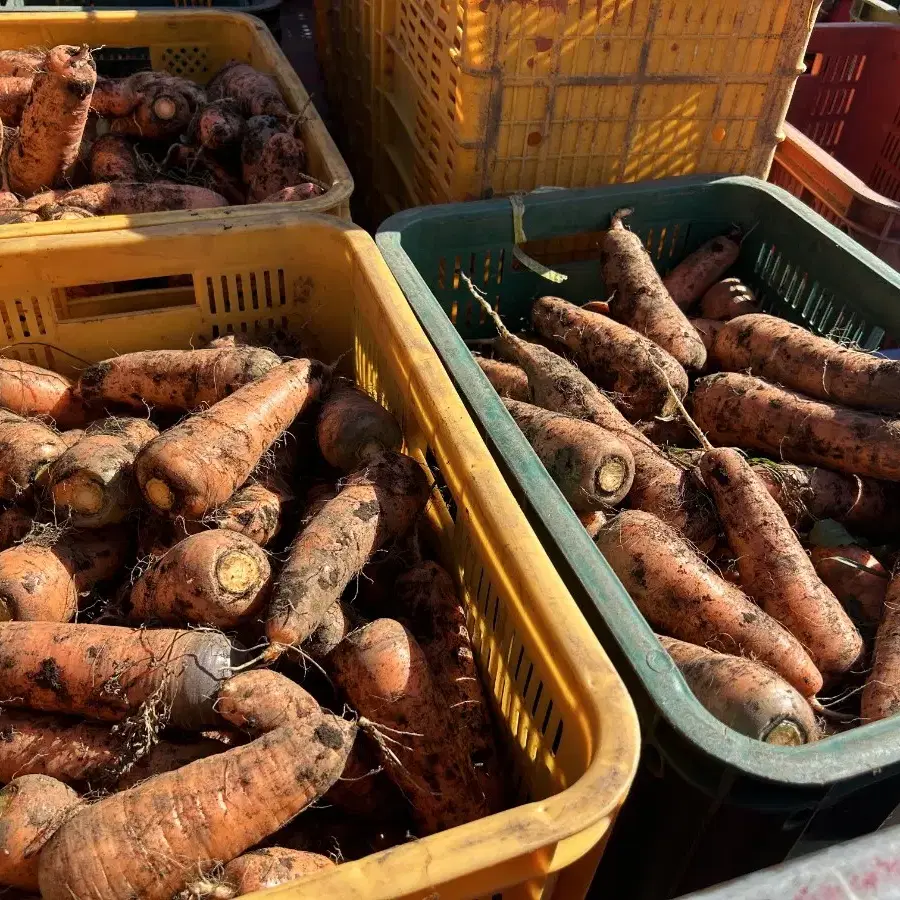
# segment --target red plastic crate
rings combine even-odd
[[[896,90],[900,73],[900,26],[862,23],[835,23],[815,26],[805,59],[807,72],[799,77],[785,128],[786,138],[777,151],[769,180],[794,194],[891,265],[900,270],[900,91]]]

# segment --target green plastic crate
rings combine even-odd
[[[604,866],[607,887],[620,878],[618,898],[665,898],[776,862],[801,845],[864,834],[877,826],[900,799],[900,720],[875,723],[803,748],[777,748],[747,738],[718,723],[698,702],[526,442],[462,341],[496,334],[460,277],[464,272],[484,291],[512,330],[526,327],[532,300],[550,293],[578,302],[606,297],[600,274],[596,234],[608,227],[611,212],[626,206],[635,208],[628,225],[642,236],[662,273],[704,242],[737,224],[746,234],[737,273],[757,291],[764,309],[826,334],[875,350],[887,333],[900,336],[900,275],[782,190],[753,178],[691,178],[582,190],[542,190],[525,196],[524,228],[530,253],[569,278],[554,285],[522,266],[513,256],[513,215],[509,199],[419,208],[392,216],[379,229],[377,244],[457,385],[535,529],[632,692],[641,719],[645,745],[641,775],[624,810]]]

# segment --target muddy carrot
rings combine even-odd
[[[82,400],[75,395],[72,382],[64,376],[52,371],[14,359],[0,359],[0,406],[20,416],[46,419],[55,423],[60,429],[81,428],[89,417]]]
[[[65,451],[66,445],[59,435],[37,420],[23,418],[5,410],[0,410],[0,499],[12,500],[30,493],[35,483],[46,471],[48,466]]]
[[[604,282],[610,294],[609,304],[612,317],[641,333],[667,351],[684,367],[691,370],[702,370],[706,360],[706,351],[701,340],[671,296],[659,276],[639,237],[625,227],[624,218],[631,211],[621,210],[613,215],[610,228],[600,241],[601,265]]]
[[[135,474],[145,498],[154,509],[171,517],[182,516],[199,519],[229,499],[251,474],[264,454],[305,408],[317,398],[330,377],[330,369],[317,361],[295,360],[275,367],[257,380],[245,385],[207,410],[186,418],[143,448],[135,463]]]
[[[874,721],[896,715],[900,710],[900,578],[895,570],[885,596],[882,615],[877,634],[874,651],[874,661],[862,695],[861,714],[864,721]]]
[[[525,372],[520,366],[494,359],[483,357],[475,357],[476,361],[494,388],[500,396],[524,402],[531,402],[531,396],[528,381],[528,377]]]
[[[700,469],[716,504],[730,546],[737,559],[742,589],[770,615],[782,623],[803,645],[824,676],[831,676],[846,672],[858,659],[862,650],[862,639],[835,596],[822,582],[782,511],[742,456],[735,449],[721,448],[705,452],[700,463]]]
[[[715,284],[705,292],[700,302],[699,311],[699,316],[716,321],[727,321],[746,314],[759,313],[760,309],[753,292],[738,278],[727,278]]]
[[[740,252],[740,244],[736,241],[737,235],[726,235],[713,238],[687,257],[666,276],[663,281],[673,300],[682,309],[686,309],[696,300],[702,297],[728,270],[738,259]]]

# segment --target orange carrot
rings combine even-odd
[[[234,532],[251,540],[260,547],[266,546],[280,531],[284,506],[293,500],[293,493],[287,484],[275,475],[265,481],[251,482],[240,489],[224,504],[216,509],[212,515],[213,522],[218,528]]]
[[[68,177],[77,158],[90,106],[90,100],[96,80],[96,69],[89,48],[63,45],[51,50],[41,71],[35,77],[31,96],[24,109],[18,135],[10,150],[7,161],[7,173],[11,189],[19,194],[31,195],[43,188],[53,188]]]
[[[713,571],[678,533],[649,513],[632,510],[621,513],[602,530],[596,540],[598,547],[651,625],[680,639],[707,646],[718,651],[757,658],[775,670],[805,696],[813,696],[822,686],[822,677],[800,643],[774,619],[758,608],[739,590],[718,577]]]
[[[720,721],[739,732],[766,743],[787,746],[795,746],[815,742],[820,734],[810,704],[783,679],[759,662],[719,653],[667,637],[659,637],[660,641],[671,656],[698,700]]]
[[[713,351],[720,368],[731,371],[747,371],[812,397],[852,407],[900,411],[900,361],[879,358],[870,354],[843,347],[831,340],[811,334],[806,329],[774,316],[759,314],[738,316],[726,323],[717,334]]]
[[[847,672],[863,651],[861,637],[833,593],[822,583],[780,508],[742,456],[733,448],[709,450],[701,458],[700,469],[716,504],[729,544],[738,562],[741,584],[746,593],[798,638],[823,674],[829,676]]]
[[[326,461],[336,468],[351,472],[384,451],[399,451],[403,443],[403,436],[399,426],[392,414],[363,391],[344,380],[338,380],[333,385],[323,404],[317,425],[316,435],[319,448]]]
[[[124,565],[128,536],[119,530],[107,530],[92,532],[69,532],[53,543],[41,543],[40,539],[28,540],[0,552],[0,620],[63,622],[70,621],[77,612],[79,595],[90,590],[98,583],[115,577]]]
[[[203,209],[227,206],[229,202],[218,193],[198,186],[161,181],[156,181],[150,184],[124,182],[93,184],[70,190],[47,191],[33,196],[22,205],[24,210],[35,210],[49,203],[56,203],[82,209],[97,215],[122,215],[186,209]]]
[[[277,82],[273,77],[256,70],[248,64],[233,60],[227,63],[211,80],[207,87],[207,94],[211,102],[229,97],[237,101],[243,114],[248,117],[267,115],[282,119],[287,118],[290,114]]]
[[[323,662],[345,637],[356,627],[360,624],[359,618],[344,602],[338,601],[331,606],[304,646],[304,652],[317,662]]]
[[[0,50],[0,76],[32,76],[45,67],[47,60],[47,51],[36,49]]]
[[[178,137],[186,131],[195,111],[204,98],[203,92],[198,86],[186,79],[161,72],[141,72],[128,77],[126,86],[112,90],[108,95],[112,105],[122,104],[121,109],[131,104],[127,112],[112,120],[110,130],[112,134],[126,135],[146,140],[159,140]]]
[[[594,423],[621,438],[630,449],[635,461],[635,476],[628,498],[631,506],[652,512],[683,533],[701,549],[708,549],[715,540],[717,526],[698,480],[669,460],[654,444],[632,425],[582,372],[566,360],[541,345],[526,342],[510,333],[496,314],[489,310],[501,334],[496,341],[497,351],[526,370],[535,405]]]
[[[708,353],[707,362],[707,369],[710,368],[710,363],[714,361],[712,354],[716,337],[724,323],[716,320],[704,318],[693,318],[689,320],[692,326],[698,333],[703,341]]]
[[[37,420],[23,418],[5,410],[0,410],[0,498],[11,500],[30,492],[34,484],[43,474],[49,465],[65,451],[66,445],[59,436]]]
[[[677,407],[666,384],[666,378],[680,399],[684,397],[688,388],[688,378],[682,366],[668,353],[642,334],[604,315],[590,312],[554,297],[542,297],[532,305],[532,323],[535,331],[564,345],[570,352],[577,367],[601,388],[614,394],[614,400],[629,417],[636,418],[673,414]]]
[[[146,419],[113,417],[92,425],[82,439],[63,453],[51,466],[47,479],[52,498],[57,509],[68,515],[75,526],[93,528],[120,522],[140,504],[140,495],[132,474],[134,460],[141,448],[159,434],[158,429]]]
[[[89,415],[83,403],[74,393],[72,382],[64,376],[46,369],[14,359],[0,359],[0,406],[24,417],[36,417],[46,419],[56,423],[58,427],[65,429],[83,426]]]
[[[0,225],[28,224],[40,221],[40,216],[35,212],[30,212],[26,210],[6,210],[0,212]]]
[[[90,178],[92,182],[98,183],[115,181],[120,182],[136,182],[138,177],[138,168],[133,143],[124,137],[112,134],[105,134],[97,139],[91,146],[88,162]]]
[[[271,115],[252,116],[247,122],[241,145],[241,172],[243,182],[249,186],[254,182],[260,169],[260,162],[266,146],[271,138],[277,134],[285,132],[285,127],[279,119]]]
[[[188,128],[188,137],[192,144],[213,151],[223,150],[240,142],[246,125],[239,109],[239,103],[230,98],[208,103],[198,108]]]
[[[714,321],[727,321],[742,315],[760,312],[754,293],[738,278],[727,278],[715,284],[705,292],[701,300],[699,311],[700,316]]]
[[[269,137],[259,155],[252,176],[248,182],[248,202],[260,202],[300,181],[306,160],[306,154],[303,142],[287,132],[278,132]]]
[[[98,76],[91,102],[91,111],[101,117],[116,118],[128,115],[137,105],[140,99],[132,89],[128,78],[122,79],[112,79]]]
[[[605,513],[598,510],[586,513],[582,513],[578,516],[585,528],[591,538],[595,540],[601,529],[607,524],[608,519]]]
[[[47,203],[37,209],[38,218],[42,221],[53,221],[74,220],[90,218],[94,217],[94,214],[87,210],[74,206],[63,204]]]
[[[476,361],[494,388],[500,396],[524,402],[531,402],[531,395],[528,382],[528,376],[520,366],[495,359],[483,357],[475,357]]]
[[[566,416],[513,400],[504,400],[504,404],[571,506],[580,513],[619,504],[626,496],[634,480],[634,457],[625,442],[610,432],[590,422]]]
[[[235,652],[226,636],[213,631],[144,630],[102,625],[67,624],[44,622],[0,622],[0,703],[40,711],[76,714],[99,720],[118,721],[134,713],[143,703],[156,699],[170,711],[172,724],[189,728],[219,724],[212,705],[219,683],[229,674]]]
[[[211,530],[187,537],[150,566],[133,586],[130,596],[132,618],[140,621],[153,620],[169,623],[193,623],[224,628],[232,627],[254,615],[263,606],[268,592],[271,569],[267,558],[261,549],[250,539],[234,532],[225,530]]]
[[[319,854],[278,847],[268,847],[247,853],[229,862],[224,868],[221,885],[214,896],[218,898],[236,897],[294,881],[299,878],[336,865],[331,859]]]
[[[428,500],[430,484],[421,465],[410,457],[388,451],[348,478],[338,495],[326,503],[300,533],[290,548],[287,559],[273,591],[266,631],[272,646],[268,653],[273,657],[290,647],[296,647],[312,635],[331,606],[336,602],[351,579],[358,574],[375,551],[410,528]]]
[[[19,200],[12,192],[0,190],[0,210],[12,210],[19,206]],[[2,132],[0,132],[0,152],[2,152]],[[2,129],[2,122],[0,122],[0,129]]]
[[[505,777],[499,761],[490,711],[482,685],[467,624],[466,612],[458,597],[456,587],[450,575],[437,563],[424,560],[398,579],[395,586],[398,606],[419,642],[433,676],[435,687],[447,705],[451,721],[470,761],[490,814],[503,809],[505,804]]]
[[[255,381],[244,385],[209,409],[186,418],[146,446],[137,457],[134,468],[139,485],[151,507],[172,517],[200,518],[227,500],[245,482],[267,450],[327,385],[331,369],[316,361],[300,359],[277,366]]]
[[[896,715],[900,710],[900,629],[900,576],[894,571],[885,596],[882,615],[875,643],[873,664],[862,694],[861,715],[864,721],[874,721]]]
[[[735,373],[722,373],[698,379],[692,394],[693,415],[700,428],[704,430],[712,443],[760,450],[776,459],[819,465],[857,476],[900,480],[900,423],[875,414],[850,409],[814,400],[751,376]]]
[[[76,387],[79,395],[89,401],[128,405],[145,412],[148,405],[167,411],[193,410],[216,403],[242,386],[257,379],[280,364],[279,358],[271,351],[251,346],[218,349],[145,351],[125,354],[95,364],[83,371]]]
[[[389,775],[407,796],[420,835],[424,836],[486,815],[486,807],[471,766],[433,682],[424,654],[413,636],[398,621],[379,619],[350,634],[330,656],[329,667],[334,678],[357,710],[377,725],[385,725],[387,736],[403,734],[398,744],[385,741],[383,747],[391,747],[391,754],[385,754],[385,764]]]
[[[621,210],[613,215],[610,228],[601,239],[601,266],[605,285],[610,295],[609,303],[611,315],[647,337],[667,351],[684,367],[691,370],[702,370],[706,360],[706,352],[702,342],[681,310],[673,300],[658,274],[639,237],[625,227],[624,218],[631,210]]]
[[[30,889],[38,889],[38,870],[40,855],[48,840],[80,804],[80,798],[72,789],[50,777],[39,775],[25,775],[14,780],[0,791],[0,883]]]
[[[10,76],[2,75],[0,79],[0,120],[7,126],[18,127],[21,121],[24,110],[29,100],[33,88],[34,80],[32,76]]]
[[[610,310],[609,303],[605,301],[590,301],[581,305],[581,308],[586,311],[592,312],[604,315],[610,315]]]
[[[713,238],[687,257],[666,276],[663,281],[673,300],[682,309],[687,309],[695,301],[703,296],[728,270],[738,260],[741,245],[736,240],[736,234]]]
[[[223,752],[227,747],[220,740],[200,739],[187,743],[175,743],[167,741],[161,741],[153,746],[147,754],[134,763],[127,766],[126,772],[115,780],[115,790],[126,790],[158,775],[176,770],[197,760]],[[119,763],[113,770],[126,767]]]
[[[252,742],[194,762],[175,771],[161,774],[135,787],[83,808],[57,831],[41,852],[39,882],[43,900],[101,896],[110,900],[124,900],[138,896],[145,900],[167,900],[195,880],[198,871],[208,871],[218,860],[231,860],[273,833],[325,793],[342,772],[355,737],[356,726],[327,712],[315,712],[304,720],[269,732]],[[151,814],[157,825],[151,829],[135,829],[135,823],[144,820]]]

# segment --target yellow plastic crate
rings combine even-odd
[[[391,149],[410,184],[415,181],[413,163],[430,169],[429,192],[452,202],[547,186],[580,187],[698,173],[767,175],[820,0],[713,0],[694,4],[679,0],[569,0],[533,3],[485,0],[331,0],[346,28],[330,32],[331,45],[341,44],[357,66],[374,67],[374,143]],[[347,22],[352,32],[364,33],[368,56],[348,46]]]
[[[292,112],[303,112],[302,136],[307,148],[309,174],[330,186],[324,195],[298,203],[279,205],[300,212],[324,212],[349,220],[349,199],[353,191],[353,179],[306,90],[267,28],[258,19],[241,13],[209,9],[141,10],[3,13],[0,17],[0,49],[84,43],[96,49],[102,73],[104,63],[125,74],[140,68],[152,68],[180,75],[204,85],[227,60],[240,59],[275,77]],[[0,238],[15,235],[51,235],[152,225],[167,222],[196,222],[225,217],[234,223],[250,217],[271,216],[274,206],[247,205],[196,211],[161,212],[129,216],[105,216],[92,219],[0,226]]]
[[[634,775],[639,752],[638,720],[625,688],[531,530],[429,342],[368,234],[327,216],[298,216],[274,209],[268,222],[239,219],[67,235],[48,240],[13,238],[0,242],[0,313],[6,354],[67,372],[122,351],[182,347],[228,332],[252,332],[275,324],[312,333],[323,359],[332,360],[353,347],[357,381],[395,413],[403,428],[409,452],[428,464],[440,484],[428,509],[426,537],[459,583],[479,663],[505,737],[509,768],[523,805],[483,820],[379,853],[254,897],[383,900],[390,898],[553,898],[575,900],[584,896],[613,822]],[[84,298],[78,288],[103,282],[109,294]]]

